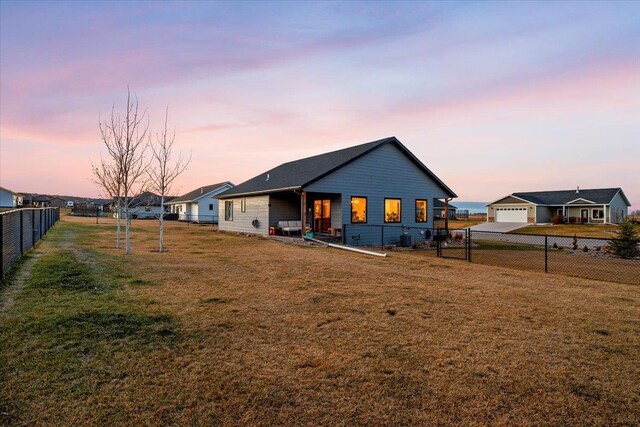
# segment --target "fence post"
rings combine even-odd
[[[346,244],[346,240],[347,224],[343,224],[342,229],[342,243],[345,244]]]
[[[545,235],[545,248],[544,252],[545,258],[545,273],[548,273],[548,237],[549,236]]]
[[[20,250],[21,256],[24,252],[23,245],[24,236],[23,235],[23,212],[24,212],[21,208],[20,213]]]
[[[0,279],[2,279],[4,275],[4,261],[3,250],[4,242],[3,223],[4,215],[0,214]]]
[[[40,209],[39,212],[39,240],[42,239],[42,231],[43,227],[42,222],[42,209]]]
[[[467,228],[467,242],[468,252],[467,250],[468,258],[468,262],[472,262],[472,246],[471,242],[472,236],[472,232],[470,228]]]
[[[35,216],[35,210],[32,210],[32,248],[35,248],[36,238]]]

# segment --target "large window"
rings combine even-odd
[[[423,200],[416,200],[415,211],[415,221],[418,222],[427,222],[428,218],[427,213],[428,207],[427,200],[421,199]]]
[[[401,199],[384,199],[384,222],[389,223],[397,223],[401,222]]]
[[[592,218],[595,219],[603,219],[604,217],[604,210],[602,209],[593,209],[592,212]]]
[[[367,197],[351,197],[351,223],[367,223]]]
[[[225,201],[225,220],[228,221],[233,221],[233,201]]]

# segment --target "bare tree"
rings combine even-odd
[[[122,183],[122,196],[125,219],[125,248],[126,254],[130,254],[131,250],[130,234],[131,216],[131,203],[135,194],[141,194],[147,184],[147,171],[149,164],[145,159],[145,155],[149,142],[149,127],[147,111],[140,113],[137,96],[132,97],[128,88],[126,111],[122,125],[123,137],[118,156],[121,167]]]
[[[100,162],[97,166],[92,163],[93,182],[97,184],[108,198],[115,204],[116,210],[117,225],[116,238],[116,248],[120,249],[121,227],[121,220],[120,215],[121,205],[120,200],[121,184],[120,175],[115,164],[106,162],[101,156]]]
[[[108,155],[107,159],[100,157],[100,163],[96,165],[92,163],[93,182],[99,186],[101,190],[106,196],[110,198],[115,205],[117,222],[116,241],[116,248],[120,248],[121,235],[122,187],[122,177],[120,157],[119,154],[121,150],[122,142],[122,127],[120,123],[119,117],[116,116],[114,107],[112,107],[110,121],[99,119],[99,125],[100,137],[107,150]]]
[[[151,144],[152,156],[152,165],[149,169],[149,178],[150,188],[161,196],[161,208],[159,218],[160,223],[159,252],[163,252],[164,248],[164,223],[165,211],[164,206],[165,198],[171,191],[175,179],[185,171],[191,160],[191,155],[187,158],[180,152],[175,160],[172,158],[173,154],[173,146],[175,139],[175,129],[170,135],[168,129],[168,106],[165,115],[164,131],[160,134],[156,135],[156,144]]]
[[[101,138],[107,149],[109,161],[101,161],[100,166],[94,167],[94,177],[101,187],[107,192],[114,191],[118,219],[123,213],[125,218],[125,248],[126,254],[130,254],[131,250],[130,234],[131,216],[131,206],[134,195],[142,193],[147,183],[147,169],[149,165],[145,159],[145,153],[149,143],[149,127],[147,113],[139,111],[138,98],[128,90],[125,116],[121,117],[115,113],[115,109],[113,107],[110,121],[100,122]],[[103,186],[102,181],[108,182],[107,187]],[[119,245],[119,232],[117,240]]]

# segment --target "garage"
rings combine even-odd
[[[527,223],[527,208],[525,207],[521,208],[512,207],[508,208],[495,208],[495,222],[518,222]]]

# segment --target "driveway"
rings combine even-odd
[[[505,222],[493,223],[485,222],[471,227],[469,228],[473,231],[501,232],[503,233],[510,232],[514,230],[528,226],[529,224],[525,223]]]

